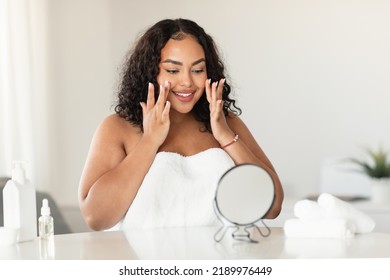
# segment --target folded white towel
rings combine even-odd
[[[352,205],[328,193],[324,193],[319,196],[317,202],[305,199],[295,203],[294,208],[294,215],[299,219],[291,219],[286,221],[284,225],[284,229],[286,237],[320,237],[324,238],[329,237],[352,237],[356,233],[367,233],[372,231],[375,226],[374,220],[366,214],[353,207]]]
[[[322,213],[321,209],[316,201],[308,200],[309,199],[305,199],[299,201],[295,203],[294,208],[294,215],[298,218],[302,220],[318,220],[321,216],[322,218]]]
[[[312,220],[290,219],[285,221],[284,228],[284,232],[286,237],[292,237],[315,238],[331,238],[350,237],[354,237],[355,228],[354,224],[349,222],[344,219],[338,219],[326,219]]]
[[[356,225],[356,233],[366,233],[370,232],[374,229],[375,225],[375,221],[371,217],[355,208],[350,204],[344,201],[343,201],[332,195],[327,193],[324,193],[319,196],[318,201],[319,206],[322,211],[322,215],[326,218],[331,219],[336,218],[340,219],[344,219]]]

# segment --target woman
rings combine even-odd
[[[152,227],[209,225],[216,223],[212,205],[216,184],[223,173],[236,164],[252,163],[263,167],[270,173],[275,184],[275,201],[266,218],[276,218],[280,212],[283,199],[283,191],[278,177],[272,165],[241,119],[237,116],[240,110],[229,96],[231,88],[225,80],[224,66],[220,59],[212,38],[199,26],[193,21],[182,19],[160,21],[146,31],[135,46],[126,63],[115,109],[116,113],[106,118],[99,126],[94,136],[80,183],[79,192],[79,200],[82,213],[88,225],[95,230],[108,229],[119,223],[125,228],[134,227]]]

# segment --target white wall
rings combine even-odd
[[[111,55],[111,36],[110,21],[111,17],[109,11],[108,1],[102,0],[97,1],[91,0],[76,1],[56,0],[49,2],[49,35],[51,39],[49,48],[50,74],[50,85],[52,125],[51,129],[53,146],[51,153],[53,172],[49,174],[52,183],[50,187],[59,204],[67,206],[78,206],[77,197],[78,184],[92,136],[97,125],[110,111],[113,93],[113,86],[116,74]]]
[[[120,65],[126,52],[140,31],[163,18],[178,17],[190,18],[196,21],[214,37],[222,51],[236,95],[243,110],[243,118],[277,169],[288,195],[301,196],[318,191],[320,164],[327,157],[356,155],[362,145],[377,145],[382,142],[386,148],[390,148],[390,86],[389,82],[390,66],[390,32],[390,2],[383,0],[300,0],[196,1],[168,0],[164,1],[88,0],[49,0],[49,35],[50,87],[52,110],[52,144],[53,171],[49,174],[52,184],[51,189],[59,204],[68,206],[77,205],[77,193],[78,183],[93,133],[98,123],[111,112],[114,93],[117,85]]]

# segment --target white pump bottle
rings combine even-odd
[[[7,182],[3,190],[4,223],[4,227],[17,229],[19,232],[16,240],[20,242],[32,240],[37,237],[37,225],[36,202],[36,192],[30,181],[26,177],[24,163],[23,161],[13,161],[12,179]]]

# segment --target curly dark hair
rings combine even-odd
[[[173,20],[169,19],[162,20],[156,23],[143,34],[135,45],[125,63],[123,70],[121,83],[119,88],[117,104],[115,106],[115,112],[121,117],[143,130],[143,122],[142,109],[139,102],[146,102],[149,82],[153,83],[158,90],[157,77],[160,71],[159,66],[161,58],[161,51],[169,39],[180,40],[187,35],[192,35],[203,48],[205,54],[207,75],[212,81],[218,81],[225,77],[224,69],[224,65],[220,58],[217,48],[211,36],[206,33],[203,28],[191,20],[178,18]],[[205,91],[200,99],[195,105],[193,109],[194,114],[197,121],[203,122],[207,131],[211,132],[209,104]],[[237,114],[241,114],[241,109],[236,105],[236,101],[229,97],[232,88],[225,82],[222,95],[224,115],[228,115],[229,111]],[[155,99],[159,95],[156,89]]]

